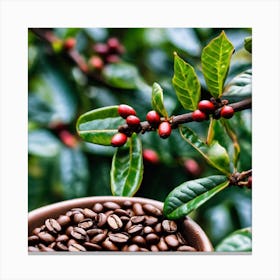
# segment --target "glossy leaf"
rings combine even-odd
[[[133,133],[132,137],[130,137],[127,143],[122,147],[117,148],[112,161],[111,172],[111,186],[112,194],[116,196],[126,196],[131,197],[136,193],[139,188],[142,181],[143,175],[143,166],[142,149],[142,145],[140,140],[136,133]]]
[[[203,49],[201,58],[202,66],[202,71],[209,91],[213,97],[217,98],[221,96],[223,92],[223,86],[229,69],[230,61],[234,48],[232,44],[228,39],[224,31],[218,36],[214,39]]]
[[[184,108],[188,110],[195,110],[200,99],[200,95],[201,87],[199,80],[192,66],[187,63],[176,54],[178,53],[174,53],[174,75],[172,81],[178,99]]]
[[[252,37],[249,37],[245,38],[244,42],[244,46],[247,51],[251,53],[252,53]]]
[[[251,228],[244,228],[246,229],[241,229],[234,232],[225,238],[216,246],[215,251],[222,252],[251,252],[252,250],[252,235]]]
[[[164,203],[164,207],[163,211],[165,216],[169,219],[178,219],[183,217],[187,215],[192,211],[196,209],[215,195],[221,191],[229,185],[229,182],[226,176],[218,175],[214,175],[216,176],[211,176],[194,180],[188,181],[180,185],[170,192],[166,199]]]
[[[159,84],[155,83],[154,82],[152,89],[152,105],[153,109],[159,113],[161,115],[165,117],[168,117],[168,114],[165,108],[163,100],[163,91]]]
[[[202,141],[199,138],[192,130],[187,127],[180,127],[180,133],[184,140],[190,144],[192,146],[203,156],[210,165],[226,175],[230,175],[230,163],[229,156],[227,152],[224,147],[223,147],[216,141],[212,141],[211,145],[207,145]]]
[[[252,94],[252,69],[248,69],[235,77],[229,82],[225,88],[223,95],[225,97],[231,97],[243,99],[251,96]]]
[[[92,143],[102,145],[111,145],[111,140],[114,134],[118,132],[118,126],[124,123],[124,120],[119,116],[118,111],[118,106],[108,106],[88,112],[80,116],[77,122],[76,127],[78,133],[81,138],[86,141]]]

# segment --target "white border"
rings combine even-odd
[[[0,200],[1,228],[0,243],[0,276],[1,280],[16,279],[123,279],[224,279],[256,279],[265,280],[280,279],[279,261],[279,212],[279,126],[279,50],[279,1],[261,1],[132,1],[15,1],[1,1],[0,13],[1,27],[1,85],[1,187]],[[27,27],[48,27],[50,26],[63,27],[216,27],[253,27],[253,171],[254,175],[253,206],[253,239],[254,249],[252,255],[229,256],[225,255],[173,256],[80,256],[28,256],[26,249],[27,223]]]

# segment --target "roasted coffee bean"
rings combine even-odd
[[[147,243],[152,244],[157,244],[159,242],[159,238],[158,235],[155,234],[155,233],[151,233],[147,235],[146,238]]]
[[[131,208],[132,204],[132,202],[128,200],[126,202],[125,200],[123,204],[123,208],[127,209],[125,208]]]
[[[154,227],[155,232],[157,233],[161,233],[162,231],[162,227],[161,223],[157,223]]]
[[[87,218],[95,219],[95,218],[97,215],[97,213],[92,210],[88,208],[85,208],[83,211],[84,216]]]
[[[156,217],[150,216],[145,216],[145,223],[144,221],[145,225],[152,226],[156,224],[157,224],[158,220]]]
[[[73,221],[76,223],[78,223],[85,219],[85,217],[82,213],[78,212],[80,213],[75,213],[73,216]]]
[[[159,250],[159,248],[155,245],[151,245],[150,247],[150,251],[154,252],[158,252]]]
[[[39,227],[38,227],[36,228],[32,231],[33,236],[34,235],[38,235],[39,232],[41,232],[41,228]]]
[[[72,244],[68,247],[68,249],[69,251],[74,252],[86,251],[86,248],[80,244],[76,243]]]
[[[128,248],[128,245],[127,244],[122,247],[121,248],[122,251],[126,252]]]
[[[118,216],[114,214],[113,214],[111,215],[107,218],[108,227],[109,226],[112,230],[116,231],[122,228],[123,224],[119,216]]]
[[[141,252],[148,252],[150,251],[146,248],[140,247],[139,250]]]
[[[73,239],[69,239],[67,243],[67,245],[68,247],[73,244],[77,244],[79,242],[77,240]]]
[[[41,252],[52,252],[56,250],[53,249],[48,247],[43,244],[39,244],[38,247],[39,248]]]
[[[75,213],[82,213],[84,209],[79,207],[74,207],[76,208],[72,208],[71,211]]]
[[[40,251],[38,247],[30,246],[28,246],[28,252],[39,252]]]
[[[144,204],[142,207],[143,209],[146,213],[147,214],[155,216],[159,216],[158,217],[162,215],[162,211],[156,207],[151,204]]]
[[[175,234],[171,234],[171,235],[166,236],[164,239],[168,246],[172,248],[175,248],[179,246],[180,245],[178,240]]]
[[[81,221],[78,223],[78,227],[80,227],[84,229],[88,229],[92,227],[94,224],[93,220],[90,218],[86,218],[88,219],[85,219]]]
[[[101,233],[104,233],[102,229],[94,228],[92,229],[90,229],[86,231],[89,237],[90,236],[91,237]]]
[[[130,217],[135,216],[135,214],[133,210],[132,209],[128,209],[126,210],[129,216]]]
[[[120,205],[114,202],[106,202],[102,204],[104,205],[103,206],[107,209],[111,210],[115,210],[121,208]]]
[[[65,215],[60,215],[57,220],[57,221],[60,225],[62,227],[68,226],[71,222],[71,218],[69,216]]]
[[[121,233],[113,233],[109,234],[109,240],[113,242],[113,243],[120,244],[127,243],[130,238],[129,234],[128,234],[124,232],[119,232]]]
[[[135,236],[131,239],[131,242],[137,244],[139,246],[145,247],[146,245],[146,241],[144,237],[139,235]]]
[[[107,235],[108,234],[102,233],[100,233],[91,238],[90,242],[95,243],[100,243],[104,241],[106,239]]]
[[[177,251],[186,251],[191,252],[198,251],[193,247],[185,245],[181,245],[183,246],[179,246],[177,249]]]
[[[127,231],[128,233],[132,235],[136,235],[141,234],[141,233],[143,230],[143,225],[139,224],[135,224],[137,225],[132,225]]]
[[[50,218],[45,221],[45,225],[48,231],[50,231],[50,232],[55,234],[59,232],[60,230],[61,232],[61,228],[60,224],[54,219]]]
[[[163,236],[162,238],[161,236],[159,243],[158,242],[157,246],[160,251],[168,251],[169,247],[168,249],[168,246],[164,240]]]
[[[182,234],[180,233],[182,232],[178,232],[177,231],[176,236],[180,244],[184,245],[188,244],[187,243]]]
[[[92,210],[97,213],[101,213],[103,210],[103,205],[101,203],[97,203],[93,205]]]
[[[113,210],[109,210],[105,212],[105,214],[107,218],[115,212]]]
[[[145,214],[141,204],[139,203],[134,203],[132,206],[132,210],[134,211],[135,215],[139,215],[137,216],[143,215]]]
[[[65,234],[69,236],[71,236],[71,232],[72,232],[74,227],[72,226],[68,226],[65,231]]]
[[[41,232],[40,233],[39,231],[38,236],[42,242],[43,241],[44,243],[48,243],[49,244],[55,241],[55,237],[50,234],[50,233],[43,231]]]
[[[162,225],[163,231],[164,231],[168,233],[173,233],[177,231],[177,225],[175,221],[169,220],[164,220],[162,221]]]
[[[36,235],[32,235],[28,237],[28,245],[30,246],[38,244],[40,242],[40,238]]]
[[[109,240],[109,236],[105,241],[101,242],[103,243],[101,244],[104,249],[110,251],[117,251],[119,250],[117,246],[111,241]]]
[[[83,242],[83,246],[89,251],[101,251],[102,249],[103,248],[99,245],[94,243],[89,242],[85,242],[84,244]]]
[[[129,217],[129,215],[127,211],[122,209],[117,209],[114,211],[114,215],[115,214],[120,217],[125,216],[125,217]]]
[[[68,251],[68,247],[63,243],[61,242],[57,242],[55,246],[56,249],[60,251]]]
[[[98,227],[102,227],[106,224],[107,220],[107,216],[103,213],[99,213],[96,218],[97,225]]]
[[[131,244],[133,245],[128,246],[127,251],[130,252],[135,252],[139,251],[139,246],[135,244]]]
[[[53,242],[46,247],[48,247],[53,249],[55,247],[56,243],[57,242]]]
[[[145,220],[145,216],[133,216],[132,218],[131,216],[131,221],[133,224],[137,224],[141,223]]]
[[[72,231],[71,232],[71,236],[77,240],[86,240],[87,236],[87,235],[86,231],[82,228],[78,227],[74,227]]]
[[[126,231],[133,225],[130,219],[125,226],[124,229]]]
[[[145,226],[143,230],[143,233],[147,235],[147,234],[155,232],[154,231],[154,229],[153,228],[149,226]]]
[[[129,220],[130,222],[130,218],[127,216],[121,216],[120,218],[123,223],[124,224],[126,224]]]

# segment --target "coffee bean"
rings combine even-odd
[[[150,204],[144,204],[142,207],[145,212],[150,215],[156,216],[160,216],[162,215],[162,211],[156,207]]]
[[[108,234],[102,233],[100,233],[91,238],[90,242],[95,243],[100,243],[104,241],[106,239],[107,235]]]
[[[54,219],[50,218],[46,220],[45,221],[45,225],[48,231],[50,231],[50,232],[55,234],[59,232],[60,230],[61,232],[61,228],[60,224]]]
[[[130,219],[125,226],[124,229],[126,231],[133,225]]]
[[[180,244],[184,245],[188,244],[187,243],[182,234],[180,233],[182,232],[178,232],[177,231],[176,236]]]
[[[157,246],[160,251],[168,251],[169,247],[168,249],[168,246],[164,240],[163,236],[162,238],[161,236],[159,243],[158,242]]]
[[[107,218],[108,227],[109,226],[112,230],[116,231],[122,228],[123,224],[121,220],[118,215],[113,214],[111,215]]]
[[[150,251],[146,248],[141,247],[140,246],[139,251],[144,252],[148,252]]]
[[[40,239],[37,235],[31,235],[33,236],[29,236],[28,239],[28,245],[30,246],[35,245],[39,243]]]
[[[82,213],[83,212],[83,208],[77,207],[73,208],[70,210],[75,213]]]
[[[132,210],[134,211],[135,215],[139,215],[137,216],[143,215],[145,214],[143,210],[142,205],[139,203],[134,203],[132,206]]]
[[[150,248],[151,251],[154,252],[158,252],[159,250],[159,248],[155,245],[151,245]]]
[[[56,250],[53,249],[48,247],[43,244],[39,244],[38,247],[39,248],[41,252],[52,252]]]
[[[146,241],[144,237],[139,235],[135,236],[131,239],[131,242],[137,244],[139,246],[145,247],[146,245]]]
[[[40,240],[46,243],[51,243],[55,241],[54,235],[53,237],[50,233],[43,231],[38,233],[38,238],[39,236]]]
[[[159,238],[156,234],[152,233],[151,233],[147,235],[146,238],[147,243],[152,244],[157,244],[159,242]]]
[[[128,245],[127,244],[122,247],[121,248],[122,251],[126,252],[128,249]]]
[[[101,251],[102,249],[103,248],[99,245],[94,243],[89,242],[85,242],[84,244],[83,242],[83,246],[89,251]]]
[[[129,217],[135,216],[136,215],[134,211],[131,209],[127,209],[126,212],[128,213]]]
[[[123,206],[123,208],[128,209],[126,208],[131,208],[132,204],[132,202],[128,200],[126,201],[124,201]]]
[[[145,220],[145,216],[133,216],[132,218],[131,216],[131,221],[133,224],[137,224],[141,223]]]
[[[68,251],[68,247],[63,243],[61,242],[57,242],[55,248],[59,251]]]
[[[107,218],[115,212],[113,210],[109,210],[105,212],[105,214]]]
[[[103,206],[108,209],[111,210],[115,210],[121,208],[120,205],[114,202],[106,202],[102,204],[104,205]]]
[[[36,228],[32,231],[33,236],[34,235],[38,235],[39,232],[41,232],[41,228],[39,227],[38,227]]]
[[[123,223],[124,224],[126,224],[129,220],[130,222],[130,218],[126,216],[121,216],[120,218]]]
[[[144,221],[145,225],[152,226],[156,224],[157,224],[158,220],[156,217],[150,216],[145,216],[145,223]]]
[[[74,227],[72,231],[71,232],[71,236],[77,240],[85,240],[87,239],[87,235],[86,231],[82,228],[78,227]]]
[[[162,227],[161,223],[157,223],[154,227],[155,232],[157,233],[161,233],[162,231]]]
[[[104,249],[110,251],[117,251],[119,250],[117,246],[111,241],[109,240],[109,236],[105,241],[101,242],[103,243],[101,244]]]
[[[97,213],[92,210],[88,208],[85,208],[83,211],[84,216],[87,218],[95,219],[95,218],[97,215]]]
[[[130,234],[133,235],[137,235],[141,233],[143,229],[143,225],[139,224],[135,224],[137,225],[133,225],[126,231]]]
[[[71,218],[69,216],[65,215],[60,215],[57,220],[57,221],[60,225],[62,227],[68,226],[71,222]]]
[[[177,249],[177,251],[186,251],[191,252],[198,251],[193,247],[185,245],[181,245],[183,246],[179,246]]]
[[[74,227],[72,226],[68,226],[65,231],[65,234],[69,236],[70,236],[72,231]]]
[[[77,240],[73,239],[69,239],[67,243],[67,245],[68,247],[73,244],[77,244],[79,242]]]
[[[106,224],[107,220],[107,216],[103,213],[99,213],[96,218],[97,224],[98,227],[102,227]]]
[[[80,227],[84,229],[88,229],[92,227],[94,223],[92,219],[90,218],[86,218],[88,219],[85,219],[81,221],[78,223],[78,227]]]
[[[164,220],[162,221],[162,225],[163,231],[164,231],[168,233],[173,233],[177,231],[177,225],[175,221],[169,220]]]
[[[127,251],[130,252],[135,252],[139,251],[139,246],[135,244],[131,244],[133,245],[128,246]]]
[[[80,213],[75,213],[73,216],[73,221],[76,223],[78,223],[85,219],[85,218],[83,214],[79,212]]]
[[[123,232],[119,233],[115,233],[109,234],[109,240],[113,242],[113,243],[120,244],[127,243],[130,238],[129,234],[125,233],[126,232]]]
[[[92,210],[97,213],[101,213],[103,209],[103,205],[101,203],[97,203],[93,205]]]
[[[57,242],[53,242],[46,247],[48,247],[53,249],[55,247],[56,243]]]
[[[104,233],[102,229],[94,228],[92,229],[90,229],[86,231],[89,237],[90,236],[91,237],[101,233]]]
[[[30,246],[28,246],[28,252],[39,252],[40,251],[38,247]]]
[[[56,242],[67,242],[69,240],[69,236],[65,234],[61,234],[63,235],[59,235],[56,239]]]
[[[72,244],[68,247],[68,249],[69,251],[74,252],[86,251],[86,248],[80,244],[76,243]]]
[[[172,248],[175,248],[179,246],[179,242],[175,234],[171,234],[171,235],[166,236],[164,239],[168,246]]]
[[[129,215],[127,211],[122,209],[117,209],[114,211],[114,215],[115,214],[120,217],[125,216],[125,217],[129,217]]]
[[[143,230],[143,233],[146,234],[153,233],[154,231],[154,229],[153,228],[149,226],[145,226]]]

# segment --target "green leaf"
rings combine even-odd
[[[196,209],[219,192],[221,191],[229,185],[229,182],[226,176],[216,175],[185,182],[177,187],[172,191],[168,195],[164,203],[164,207],[163,212],[165,216],[169,219],[178,219],[183,217],[187,215],[192,211]]]
[[[102,73],[104,78],[106,82],[110,84],[111,86],[124,89],[134,89],[138,88],[138,84],[140,83],[141,79],[139,75],[138,71],[136,67],[130,64],[126,63],[116,63],[114,64],[108,64],[104,69]]]
[[[174,75],[172,81],[178,99],[184,108],[188,110],[195,110],[200,99],[201,87],[199,80],[192,66],[187,63],[176,54],[178,53],[174,53]]]
[[[111,145],[111,140],[114,134],[118,133],[118,127],[125,122],[119,115],[118,112],[118,106],[109,106],[107,107],[99,108],[86,113],[80,116],[77,122],[76,127],[78,133],[80,137],[84,140],[88,142],[97,144],[102,145],[107,145],[107,146]]]
[[[168,117],[168,114],[165,108],[163,100],[163,91],[159,84],[155,83],[154,83],[152,87],[152,105],[153,109],[159,113],[161,115],[165,117]]]
[[[222,252],[251,252],[252,250],[252,235],[251,228],[246,228],[235,231],[231,234],[225,238],[216,246],[215,251]]]
[[[201,58],[202,66],[202,71],[209,91],[213,97],[217,98],[221,96],[223,92],[223,86],[229,69],[230,61],[234,48],[232,44],[228,39],[224,31],[220,35],[214,39],[203,49]]]
[[[131,197],[136,193],[140,186],[143,176],[143,167],[142,146],[141,142],[136,133],[133,133],[131,138],[130,138],[125,146],[117,148],[116,152],[113,157],[111,171],[111,186],[112,194],[116,196],[126,196]]]
[[[224,147],[223,147],[216,141],[212,141],[211,145],[207,145],[202,141],[199,138],[192,130],[187,127],[184,127],[180,126],[180,133],[184,140],[186,141],[198,151],[206,160],[210,165],[226,175],[230,175],[230,163],[229,156],[227,152]]]
[[[248,52],[252,53],[252,37],[248,37],[244,39],[244,47]]]
[[[248,69],[235,77],[229,82],[225,88],[223,95],[223,97],[232,98],[238,98],[242,99],[250,97],[252,94],[252,69]]]

